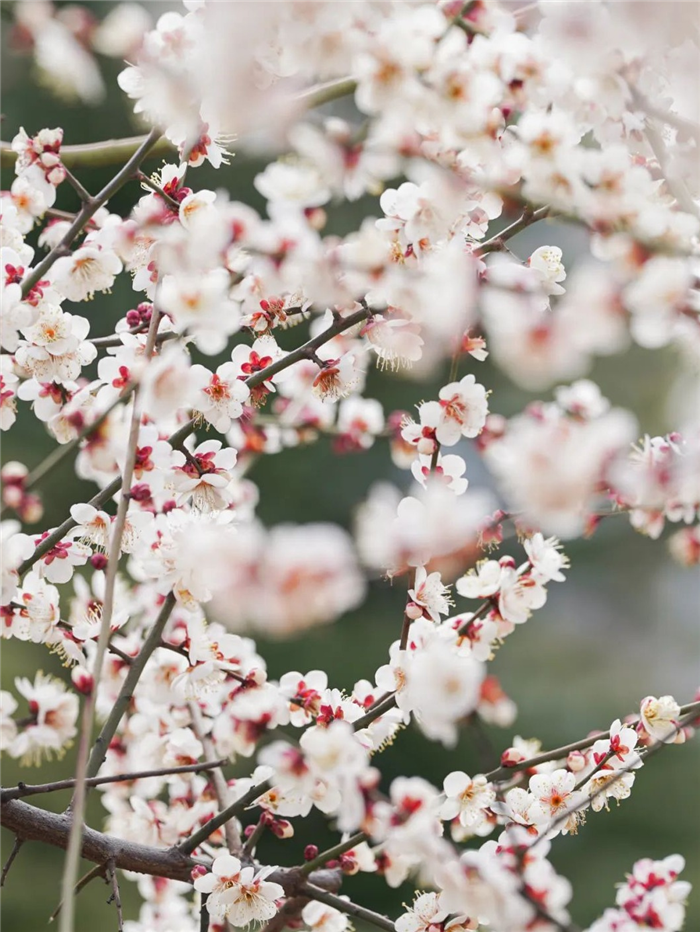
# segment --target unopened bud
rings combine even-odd
[[[431,438],[423,437],[418,441],[417,448],[419,454],[430,456],[437,450],[437,444],[435,440]]]
[[[275,836],[282,839],[293,837],[294,833],[293,825],[287,819],[279,819],[271,821],[270,828]]]
[[[413,601],[409,601],[406,606],[405,611],[406,616],[411,619],[415,620],[419,618],[423,615],[423,609]]]
[[[267,674],[265,670],[261,668],[256,668],[249,673],[247,678],[253,683],[258,686],[264,685],[267,680]]]
[[[95,570],[105,570],[108,564],[107,556],[104,553],[98,552],[94,553],[90,559],[90,563]]]
[[[208,872],[204,865],[197,865],[191,869],[190,875],[192,880],[193,881],[200,877],[205,876]]]
[[[305,847],[304,852],[304,861],[310,861],[317,857],[319,853],[319,850],[317,846],[313,844],[310,844]]]
[[[525,755],[520,751],[513,747],[511,747],[504,751],[501,757],[501,767],[513,767],[525,760]]]
[[[339,859],[340,866],[343,872],[347,875],[355,875],[359,870],[359,865],[356,859],[349,854],[342,854]]]
[[[92,675],[83,668],[78,667],[74,667],[71,673],[71,679],[76,689],[82,694],[87,696],[92,693],[94,683]]]
[[[577,773],[584,769],[586,765],[586,756],[579,750],[570,752],[567,758],[567,766],[572,772]]]

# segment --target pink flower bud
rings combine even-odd
[[[310,844],[305,847],[304,852],[304,861],[310,861],[317,857],[319,853],[319,850],[317,846],[313,844]]]
[[[282,839],[293,837],[294,833],[293,825],[287,819],[276,819],[271,823],[270,828],[275,836]]]
[[[584,769],[586,765],[586,756],[580,751],[571,751],[567,758],[567,766],[572,772],[577,773]]]
[[[417,449],[420,454],[428,456],[432,455],[437,450],[437,444],[435,440],[427,437],[422,437],[418,442]]]
[[[351,876],[355,874],[359,871],[359,865],[356,859],[349,853],[345,853],[340,856],[339,863],[344,874]]]
[[[99,552],[92,555],[90,562],[94,569],[98,570],[102,570],[106,569],[108,562],[107,556],[103,553]]]
[[[503,752],[501,759],[501,767],[514,767],[525,759],[525,755],[520,751],[513,747],[511,747]]]
[[[418,605],[414,602],[411,601],[406,604],[405,612],[406,616],[411,619],[415,620],[419,618],[423,615],[423,609]]]
[[[94,683],[92,675],[86,670],[80,667],[74,667],[71,673],[71,679],[76,689],[82,694],[87,696],[91,694]]]
[[[193,881],[200,877],[205,876],[208,872],[204,865],[196,865],[191,871],[190,875],[192,880]]]

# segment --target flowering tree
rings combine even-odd
[[[18,1],[13,26],[51,87],[95,105],[104,91],[94,52],[130,61],[118,81],[151,130],[141,138],[64,147],[62,129],[23,129],[1,153],[17,175],[2,197],[2,429],[35,415],[58,444],[48,460],[31,471],[16,461],[3,468],[3,635],[59,654],[71,676],[23,675],[2,696],[2,748],[27,766],[72,749],[74,779],[2,789],[2,824],[16,836],[2,879],[26,839],[65,848],[61,932],[74,929],[75,892],[94,876],[112,883],[116,927],[127,932],[218,932],[251,924],[343,932],[353,918],[395,932],[570,930],[571,886],[546,858],[552,843],[629,795],[647,758],[690,737],[700,702],[648,696],[603,729],[548,751],[536,741],[506,740],[499,767],[473,776],[455,768],[437,788],[417,774],[381,782],[382,750],[408,726],[451,748],[462,725],[483,722],[511,729],[517,710],[487,666],[504,641],[545,604],[549,585],[563,583],[570,564],[559,541],[590,537],[609,515],[626,514],[633,529],[659,539],[668,521],[670,551],[684,565],[700,562],[700,443],[692,410],[668,437],[651,437],[585,377],[595,357],[672,344],[698,358],[698,302],[697,99],[687,64],[697,52],[684,3],[669,17],[658,4],[441,2],[225,3],[184,0],[185,12],[165,12],[152,29],[148,12],[131,3],[118,4],[99,25],[82,8]],[[328,523],[264,527],[255,514],[259,491],[246,474],[255,460],[326,436],[342,456],[380,445],[406,475],[405,489],[374,485],[359,508],[354,536]],[[394,578],[407,595],[385,663],[344,694],[317,668],[270,680],[251,634],[293,638],[362,604],[369,576]],[[673,853],[661,861],[639,860],[592,932],[679,931],[689,884],[679,879],[684,858]],[[198,165],[230,171],[232,148],[278,152],[254,181],[268,215],[197,184]],[[509,242],[519,231],[551,217],[586,230],[590,255],[569,280],[556,244],[517,256]],[[309,843],[296,867],[262,864],[255,851],[263,833],[290,839],[315,807],[329,817],[340,839],[329,851]],[[41,479],[66,456],[97,491],[54,528],[42,528]],[[442,388],[411,413],[387,410],[365,391],[368,371],[377,364],[384,379],[442,376]],[[375,871],[393,888],[409,879],[417,898],[396,918],[353,900],[351,874]],[[506,419],[478,373],[488,353],[519,387],[554,394]],[[136,296],[111,335],[77,307],[128,274]],[[379,194],[375,213],[347,236],[324,235],[328,204]],[[479,449],[500,496],[471,486],[457,448],[465,439]],[[122,918],[119,877],[140,878],[141,916]],[[114,165],[113,179],[96,195],[79,180],[83,166]],[[37,807],[27,797],[70,789],[73,797],[62,816]],[[84,825],[86,796],[98,787],[107,816],[103,831]],[[125,218],[109,210],[115,192],[139,183],[145,192]],[[315,108],[352,95],[354,119],[321,118]],[[53,207],[65,185],[81,199],[77,214]],[[248,758],[250,776],[227,778],[227,764]],[[78,881],[80,855],[95,867]]]

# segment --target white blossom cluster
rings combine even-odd
[[[324,858],[310,845],[305,859],[341,878],[361,871],[379,873],[392,889],[409,880],[421,892],[395,923],[396,932],[541,932],[568,928],[571,887],[547,859],[553,839],[578,832],[587,817],[627,798],[648,753],[691,737],[695,707],[682,709],[672,696],[644,698],[638,712],[558,755],[518,735],[491,773],[450,772],[440,789],[419,776],[398,777],[383,789],[380,754],[408,725],[452,749],[464,725],[512,727],[518,710],[488,666],[506,639],[531,618],[570,567],[561,542],[590,536],[613,513],[627,513],[631,527],[657,540],[671,523],[670,551],[685,566],[700,564],[700,424],[695,410],[665,436],[652,436],[587,377],[597,356],[674,351],[691,371],[700,358],[700,193],[693,168],[700,131],[687,63],[697,49],[680,3],[678,22],[651,5],[465,2],[238,3],[192,0],[156,19],[135,3],[120,3],[99,23],[82,7],[18,0],[13,29],[54,91],[93,104],[105,93],[97,55],[128,60],[118,84],[153,133],[101,195],[89,195],[72,172],[62,129],[19,130],[12,143],[16,178],[2,194],[0,420],[2,431],[35,416],[96,494],[72,505],[62,525],[44,529],[40,482],[48,467],[8,461],[3,468],[2,636],[43,645],[60,656],[71,677],[17,676],[14,693],[2,691],[1,750],[27,765],[64,753],[79,741],[81,703],[93,703],[106,741],[99,769],[107,832],[124,840],[197,854],[190,884],[162,877],[140,879],[143,910],[124,932],[197,932],[203,914],[211,932],[280,920],[316,932],[346,932],[357,909],[344,895],[291,895],[278,868],[255,860],[255,843],[263,830],[287,840],[314,808],[351,840]],[[357,509],[353,531],[319,521],[266,527],[256,513],[262,490],[250,476],[257,459],[327,439],[339,457],[385,448],[399,478],[372,486]],[[359,608],[377,575],[407,592],[386,657],[368,677],[343,690],[317,668],[271,677],[252,637],[295,637]],[[679,931],[690,885],[678,879],[682,857],[641,861],[590,932]],[[205,161],[225,175],[233,152],[275,151],[254,182],[266,214],[196,182]],[[367,387],[401,379],[441,385],[411,412],[386,409]],[[513,414],[488,384],[487,358],[519,388],[549,394]],[[346,235],[326,232],[338,200],[374,199],[373,213]],[[103,333],[97,311],[120,276],[135,292],[111,334]],[[549,244],[568,222],[586,234],[587,256],[567,270],[562,248]],[[111,211],[110,196],[138,178],[141,195],[125,217]],[[548,222],[542,244],[525,256],[511,240],[527,227]],[[250,776],[227,777],[197,764],[250,759]],[[474,487],[467,448],[482,457],[494,489]],[[343,95],[355,100],[346,120],[316,110]],[[138,170],[153,144],[167,157],[152,177]],[[77,215],[54,207],[69,186],[82,201]],[[241,802],[225,824],[208,823]]]

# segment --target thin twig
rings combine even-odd
[[[86,201],[62,239],[34,269],[22,280],[22,297],[26,296],[48,271],[59,257],[65,253],[93,216],[120,188],[130,180],[134,172],[152,148],[156,145],[161,135],[160,130],[154,129],[145,139],[129,160],[106,186],[94,197]]]
[[[184,854],[189,855],[216,830],[231,819],[240,815],[261,796],[271,788],[272,784],[271,780],[265,780],[249,789],[241,798],[227,807],[207,822],[198,830],[178,845],[176,850]]]
[[[219,759],[195,764],[102,776],[98,777],[88,777],[85,781],[86,786],[94,787],[119,782],[131,782],[142,779],[206,771],[223,766],[229,762],[225,759]],[[74,788],[76,779],[72,778],[43,784],[28,784],[20,783],[16,787],[4,788],[0,791],[0,801],[4,801]]]
[[[259,842],[267,827],[266,822],[261,818],[256,825],[253,831],[247,839],[243,847],[243,855],[251,859]],[[232,823],[228,822],[227,826]]]
[[[306,358],[309,349],[315,350],[338,335],[361,323],[372,315],[368,307],[337,321],[303,345],[269,366],[253,374],[246,379],[245,383],[249,388],[253,388],[294,364]],[[17,571],[20,580],[32,566],[59,543],[68,532],[78,525],[70,515],[62,524],[38,544],[33,554],[20,565]],[[120,490],[122,483],[121,477],[117,477],[87,503],[98,509]],[[184,442],[194,431],[197,423],[195,419],[191,419],[169,437],[168,441],[173,448],[180,448]]]
[[[7,860],[2,869],[0,876],[0,887],[4,886],[5,881],[11,867],[25,840],[17,836],[14,840],[13,846]]]
[[[82,890],[86,886],[96,877],[100,876],[104,876],[106,869],[105,863],[98,863],[78,880],[73,890],[71,899],[77,896]],[[64,900],[61,899],[56,908],[49,918],[48,923],[53,922],[63,910]]]
[[[178,201],[166,192],[161,187],[142,171],[137,171],[135,174],[135,178],[159,196],[171,207],[175,210],[179,212],[180,205]]]
[[[116,869],[117,870],[114,859],[109,860],[107,870],[109,879],[112,886],[112,894],[107,903],[114,902],[117,912],[118,928],[118,932],[123,932],[123,918],[122,905]]]
[[[339,911],[374,925],[389,932],[394,932],[395,927],[393,922],[385,916],[368,909],[310,883],[306,883],[300,888],[300,892]]]
[[[351,723],[355,732],[366,727],[383,714],[396,706],[396,694],[392,693],[384,697],[372,706],[365,715]]]
[[[94,765],[96,757],[88,762],[89,746],[104,658],[109,640],[114,604],[117,574],[129,503],[129,493],[133,476],[140,423],[139,388],[134,391],[132,414],[121,485],[121,493],[112,530],[105,580],[105,586],[99,632],[92,673],[92,688],[85,702],[77,757],[75,790],[71,802],[72,820],[71,833],[65,861],[62,883],[62,895],[66,905],[61,917],[60,932],[73,932],[74,920],[74,909],[72,890],[76,880],[80,856],[80,839],[83,823],[87,790],[85,783],[86,777],[95,776],[103,758],[100,754],[100,762],[94,771],[90,770],[90,764]],[[148,336],[144,353],[145,360],[149,361],[153,353],[160,315],[154,307],[151,318]],[[143,667],[132,664],[127,675],[127,680],[137,669],[139,676]]]
[[[166,597],[155,621],[137,656],[132,660],[120,692],[100,733],[93,747],[86,770],[88,779],[94,777],[103,763],[106,752],[132,697],[135,688],[150,656],[159,644],[163,630],[176,603],[175,595],[171,592]]]
[[[200,915],[200,932],[209,932],[210,925],[208,909],[206,905],[209,894],[201,894]]]
[[[551,761],[564,759],[572,752],[589,748],[597,741],[609,739],[610,731],[596,733],[578,741],[540,754],[517,763],[509,767],[500,767],[486,774],[486,778],[492,782],[498,782],[508,778],[517,772],[529,769]],[[696,713],[700,713],[700,701],[681,706],[680,715]],[[639,720],[639,716],[629,723],[632,728]]]
[[[64,164],[63,166],[66,179],[76,192],[81,201],[88,203],[92,201],[92,197],[85,187],[82,184],[77,177],[76,178]]]
[[[188,705],[192,721],[193,731],[202,744],[205,754],[212,758],[215,754],[214,744],[206,729],[201,711],[196,701],[190,701]],[[229,788],[226,780],[220,770],[216,769],[212,773],[212,779],[216,796],[220,811],[225,810],[229,804]],[[240,835],[234,820],[228,820],[224,826],[224,832],[229,853],[233,855],[240,852],[242,844]]]
[[[502,250],[508,240],[523,230],[546,217],[551,209],[548,205],[535,210],[529,206],[525,207],[521,216],[514,222],[499,233],[479,245],[474,251],[474,255],[483,256],[491,252]]]
[[[359,832],[347,839],[320,853],[313,859],[305,863],[298,868],[299,873],[303,875],[307,875],[319,868],[324,867],[328,862],[336,859],[348,851],[367,841],[369,837],[363,832]]]

